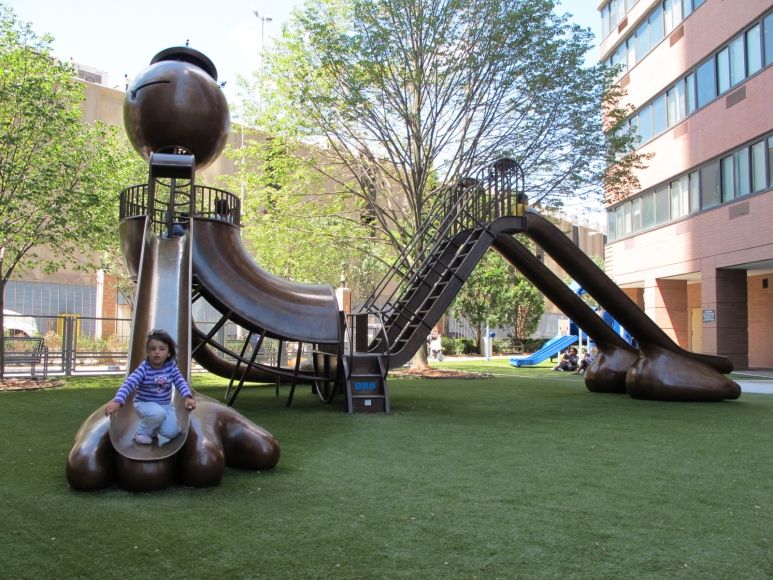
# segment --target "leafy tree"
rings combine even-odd
[[[224,179],[229,189],[243,193],[242,219],[244,228],[241,236],[261,267],[279,276],[303,282],[337,285],[343,277],[356,296],[369,290],[381,275],[385,266],[384,247],[373,235],[374,231],[356,199],[337,188],[336,183],[311,167],[324,152],[279,138],[269,138],[251,133],[243,147],[229,150],[228,155],[238,161],[236,175]],[[294,151],[292,147],[300,147],[302,151]]]
[[[450,311],[453,316],[464,318],[475,328],[476,342],[479,350],[482,344],[483,327],[487,324],[496,327],[498,319],[497,306],[503,302],[507,287],[511,282],[511,277],[506,263],[496,254],[492,252],[487,252],[470,275],[450,307]]]
[[[545,309],[545,298],[535,287],[522,276],[518,276],[517,281],[509,287],[507,292],[505,306],[510,311],[505,313],[505,317],[500,326],[504,327],[511,326],[513,330],[512,336],[516,339],[524,340],[530,337],[537,329],[541,317]]]
[[[5,288],[9,279],[31,265],[49,273],[67,264],[77,268],[93,267],[91,256],[99,257],[104,250],[118,246],[117,221],[117,192],[137,166],[130,160],[128,147],[113,128],[101,124],[87,125],[81,123],[82,84],[75,79],[72,68],[53,59],[50,50],[50,37],[37,37],[29,24],[19,23],[10,9],[0,5],[0,307],[4,304]],[[0,375],[4,363],[0,357]],[[0,332],[5,332],[0,318]]]
[[[557,14],[553,0],[308,0],[303,11],[298,11],[267,60],[268,86],[262,87],[270,119],[280,119],[304,136],[321,139],[336,161],[347,168],[346,175],[359,176],[356,193],[377,212],[376,219],[386,237],[402,244],[422,222],[433,194],[472,170],[506,153],[518,159],[527,175],[527,192],[533,204],[558,202],[562,196],[600,195],[608,155],[625,153],[632,145],[619,131],[608,139],[602,131],[602,109],[607,106],[607,118],[622,123],[615,115],[621,91],[611,85],[610,70],[584,66],[584,54],[593,46],[591,32],[569,24],[566,16]],[[397,190],[403,203],[396,207],[386,203]]]
[[[554,0],[306,0],[266,59],[265,84],[260,87],[263,126],[276,135],[289,128],[292,139],[313,139],[326,147],[325,166],[315,167],[363,202],[380,234],[398,253],[420,227],[438,194],[461,178],[505,153],[519,160],[526,173],[526,189],[532,204],[559,206],[567,196],[600,198],[605,176],[609,186],[625,183],[634,162],[615,173],[605,173],[606,161],[635,159],[628,134],[614,130],[625,118],[617,104],[622,94],[612,86],[612,72],[599,66],[584,66],[585,54],[592,46],[592,32],[570,24],[566,15],[557,14]],[[608,139],[602,130],[602,109],[613,122]]]
[[[453,316],[466,318],[475,329],[477,348],[481,349],[484,326],[513,328],[513,337],[524,339],[534,332],[544,311],[544,296],[497,253],[489,251],[475,268],[452,304],[450,310]]]

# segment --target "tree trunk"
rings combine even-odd
[[[411,370],[423,371],[429,368],[427,350],[426,346],[427,345],[423,344],[414,355],[411,361]]]

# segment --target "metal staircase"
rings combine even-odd
[[[350,413],[356,408],[350,403],[362,395],[362,385],[372,379],[385,399],[384,404],[373,410],[388,412],[389,407],[386,377],[389,369],[406,363],[424,342],[432,328],[445,312],[474,268],[496,237],[488,226],[497,218],[523,214],[525,203],[523,172],[515,160],[502,159],[479,173],[478,177],[463,179],[441,198],[422,227],[406,247],[354,317],[355,323],[349,325],[351,351],[345,364],[345,381]],[[368,317],[378,320],[379,332],[371,341],[364,340],[363,334]]]

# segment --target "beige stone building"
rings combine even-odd
[[[104,338],[114,335],[126,337],[130,331],[128,323],[102,319],[131,319],[130,303],[116,287],[116,279],[101,272],[85,272],[66,270],[52,274],[34,271],[25,274],[24,279],[9,282],[6,292],[6,308],[38,317],[41,332],[61,330],[61,321],[55,318],[64,314],[78,317],[81,332]],[[80,80],[84,83],[85,97],[82,108],[84,122],[100,121],[123,128],[123,101],[125,93],[123,87],[111,88],[100,84],[100,75],[87,67],[78,67]],[[604,235],[593,228],[564,221],[560,227],[590,256],[603,256]],[[219,176],[234,174],[236,169],[233,161],[222,155],[197,176],[197,183],[210,185],[216,183]],[[558,333],[560,319],[566,318],[549,302],[538,335],[546,337]],[[236,148],[242,145],[244,137],[238,127],[232,127],[228,143]],[[561,268],[546,254],[540,254],[549,268],[563,275]]]

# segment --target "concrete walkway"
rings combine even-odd
[[[737,370],[733,373],[742,377],[734,380],[739,384],[743,393],[768,394],[773,395],[773,369],[763,368],[765,369],[757,369]],[[483,361],[486,359],[481,356],[454,356],[445,358],[445,362],[466,361]],[[509,359],[511,355],[505,355],[503,356],[492,356],[491,360]],[[431,364],[437,361],[430,359]]]
[[[736,374],[744,376],[740,379],[735,380],[740,386],[743,393],[773,394],[773,369],[748,369],[750,370],[735,371]],[[748,377],[749,380],[743,380]]]

